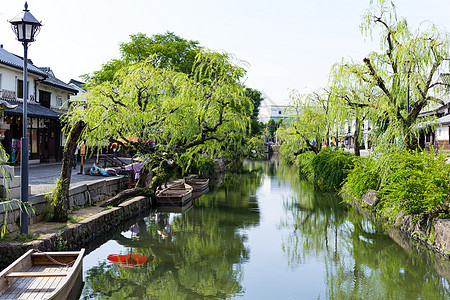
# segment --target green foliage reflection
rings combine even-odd
[[[314,191],[310,184],[298,180],[298,176],[289,176],[285,175],[277,178],[289,181],[296,195],[286,200],[284,204],[286,215],[281,227],[289,232],[283,239],[283,249],[292,268],[296,268],[305,263],[307,258],[316,257],[323,257],[325,264],[325,273],[327,288],[327,299],[448,299],[450,293],[448,280],[450,279],[450,263],[431,252],[413,244],[410,238],[401,238],[401,233],[394,231],[388,235],[382,227],[375,224],[355,210],[348,210],[345,205],[340,204],[341,199],[333,194]]]
[[[249,259],[249,251],[244,244],[247,238],[239,229],[258,225],[260,217],[257,202],[249,195],[248,191],[255,191],[261,183],[261,178],[256,172],[249,175],[236,175],[225,179],[224,184],[213,193],[206,194],[195,203],[195,208],[183,214],[177,214],[165,212],[154,212],[138,224],[139,234],[135,237],[128,238],[121,234],[116,236],[115,240],[128,248],[130,252],[142,254],[149,257],[152,261],[135,268],[125,268],[112,264],[103,262],[87,271],[85,297],[92,296],[102,299],[213,299],[226,299],[243,293],[241,265]],[[241,189],[232,188],[237,180],[241,185]]]

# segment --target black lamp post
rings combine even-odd
[[[27,72],[27,61],[28,43],[33,42],[35,37],[39,32],[41,24],[29,11],[27,2],[25,2],[24,10],[15,17],[10,22],[13,30],[16,35],[18,41],[22,42],[24,48],[23,69],[23,131],[21,141],[21,204],[20,227],[20,231],[22,235],[28,235],[28,211],[26,205],[28,202],[28,185],[29,181],[28,166],[28,152],[29,144],[27,134],[27,103],[28,95]]]

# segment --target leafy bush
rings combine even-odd
[[[262,158],[265,156],[265,152],[266,148],[264,142],[263,136],[253,136],[255,137],[251,137],[247,143],[247,148],[248,156],[252,158]]]
[[[280,148],[280,157],[281,161],[283,164],[292,165],[294,164],[298,154],[304,152],[302,149],[303,148],[300,143],[301,142],[295,141],[287,141],[282,144]]]
[[[196,155],[192,156],[188,154],[182,154],[178,162],[183,170],[183,174],[197,174],[201,177],[206,178],[213,176],[217,173],[217,165],[213,158],[206,155]]]
[[[389,171],[382,180],[379,198],[379,208],[390,217],[394,217],[399,214],[403,213],[408,214],[416,214],[420,218],[426,215],[434,217],[447,217],[449,213],[450,177],[450,167],[446,162],[447,156],[440,151],[436,156],[432,150],[431,154],[427,153],[420,153],[416,151],[398,150],[390,153],[388,167]]]
[[[301,177],[310,181],[314,181],[314,174],[313,163],[312,165],[313,160],[316,155],[312,151],[308,151],[298,155],[295,160],[295,166],[297,166],[299,170]]]
[[[354,157],[351,153],[340,150],[334,150],[329,147],[324,147],[312,160],[312,168],[314,172],[314,182],[316,186],[322,189],[335,190],[339,189],[343,183],[347,175],[354,166]]]
[[[212,176],[216,174],[217,172],[217,165],[214,159],[208,156],[204,155],[201,156],[200,155],[196,161],[196,167],[198,171],[199,176],[203,178],[207,178]]]
[[[342,196],[345,201],[349,202],[356,196],[359,200],[369,189],[378,190],[381,182],[381,177],[379,167],[375,158],[369,157],[359,157],[355,159],[355,164],[353,169],[349,173],[341,190],[339,194]]]

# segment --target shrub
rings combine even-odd
[[[264,142],[263,136],[255,136],[251,138],[250,138],[247,144],[247,149],[248,157],[253,158],[264,158],[266,149]]]
[[[299,154],[295,159],[295,166],[297,166],[299,170],[301,178],[308,179],[306,180],[313,181],[314,179],[314,171],[312,162],[315,156],[317,156],[313,153],[315,152],[309,151]]]
[[[388,159],[389,163],[385,166],[389,169],[382,181],[379,198],[379,208],[390,217],[394,217],[401,213],[418,215],[417,219],[426,215],[434,217],[445,217],[449,215],[450,175],[449,177],[450,167],[446,162],[447,156],[440,151],[436,156],[432,150],[431,153],[420,153],[416,151],[398,150],[391,153]]]
[[[201,177],[205,178],[213,176],[217,173],[217,165],[213,158],[206,155],[198,155],[191,156],[188,154],[183,154],[180,158],[178,162],[184,171],[182,175],[189,174],[197,174]]]
[[[204,155],[201,156],[200,155],[196,161],[196,167],[198,171],[199,176],[203,178],[207,178],[213,176],[217,173],[217,165],[214,159],[208,156]]]
[[[342,185],[347,175],[354,166],[354,157],[351,153],[340,150],[334,150],[329,147],[324,147],[312,160],[312,167],[314,174],[314,184],[321,189],[334,190],[338,190]]]
[[[377,190],[380,188],[381,178],[380,171],[377,162],[374,158],[370,157],[359,157],[355,159],[355,164],[353,169],[349,173],[345,181],[341,191],[339,193],[345,201],[350,202],[355,196],[359,200],[369,189]]]

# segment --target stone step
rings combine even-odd
[[[4,199],[20,199],[20,186],[18,187],[10,188],[9,191],[9,196],[7,196],[6,190],[2,185],[0,188],[0,197]],[[31,186],[28,186],[28,194],[31,195]]]
[[[13,188],[20,187],[21,183],[21,179],[20,176],[15,176],[11,178],[8,177],[4,178],[0,178],[0,186],[5,186],[5,180],[9,188]]]
[[[14,177],[15,177],[15,175],[14,166],[4,165],[1,167],[5,170],[7,177],[6,175],[7,179],[9,176]],[[4,176],[3,172],[4,171],[0,170],[0,178],[3,178]]]

